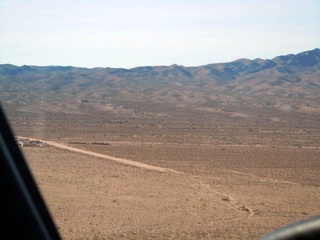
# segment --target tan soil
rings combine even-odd
[[[75,144],[64,142],[46,141],[45,147],[30,147],[22,148],[64,239],[256,239],[282,225],[318,214],[320,198],[320,148],[265,147],[239,146],[230,145],[218,146],[207,144],[190,144],[142,142],[115,142],[104,145],[95,144],[82,138],[84,142]]]

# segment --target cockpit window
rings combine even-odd
[[[0,49],[0,100],[14,132],[16,143],[23,154],[62,237],[66,239],[215,239],[257,239],[281,226],[317,215],[319,211],[320,163],[320,116],[319,81],[320,71],[319,28],[319,1],[284,1],[280,3],[245,1],[163,1],[158,3],[145,1],[80,1],[76,3],[67,1],[15,1],[0,2]]]

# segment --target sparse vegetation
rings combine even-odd
[[[10,65],[0,65],[0,97],[17,135],[31,138],[47,140],[92,152],[130,160],[172,170],[164,172],[130,166],[103,158],[66,150],[49,145],[22,148],[64,239],[256,239],[277,227],[319,213],[320,164],[319,91],[314,84],[319,85],[319,63],[307,68],[302,64],[293,66],[274,58],[277,68],[266,67],[267,60],[240,60],[230,63],[189,68],[176,65],[168,67],[150,67],[139,73],[134,70],[67,68],[33,67],[21,68]],[[290,56],[294,62],[300,56],[320,53],[318,49],[308,53]],[[285,81],[284,76],[295,75],[300,83]],[[157,74],[151,79],[141,74],[150,70]],[[225,66],[233,69],[234,75],[226,75]],[[290,74],[283,70],[290,69]]]

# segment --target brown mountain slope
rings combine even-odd
[[[242,59],[227,63],[212,64],[196,67],[186,67],[177,65],[165,66],[148,66],[129,69],[115,68],[95,68],[91,69],[71,67],[49,66],[45,67],[31,66],[18,67],[10,64],[0,65],[0,100],[13,111],[27,114],[43,112],[52,113],[96,114],[110,118],[155,120],[168,121],[188,121],[224,123],[231,121],[232,125],[240,117],[243,122],[252,123],[256,121],[267,122],[271,119],[282,119],[284,123],[296,119],[298,123],[308,114],[308,119],[315,124],[319,121],[320,103],[320,48],[293,55],[279,56],[270,60],[256,59],[252,60]],[[234,119],[226,122],[225,118]]]

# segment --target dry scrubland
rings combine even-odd
[[[278,56],[272,59],[241,59],[227,63],[210,64],[197,67],[186,67],[174,64],[170,66],[140,67],[130,69],[116,68],[97,68],[17,66],[8,64],[0,65],[0,100],[6,108],[8,115],[17,135],[54,142],[91,152],[91,155],[59,148],[46,144],[43,148],[23,147],[24,152],[63,237],[67,239],[256,239],[280,226],[319,214],[320,184],[320,48],[293,55]],[[95,156],[96,153],[166,168],[164,172],[131,166]]]
[[[319,214],[320,190],[320,162],[319,133],[315,131],[294,131],[282,129],[282,131],[270,131],[266,129],[222,128],[189,127],[174,126],[167,128],[143,125],[133,127],[114,124],[104,128],[89,126],[81,128],[60,126],[48,126],[40,131],[35,126],[15,124],[15,130],[20,135],[58,142],[76,148],[171,169],[177,171],[163,173],[146,169],[129,166],[109,160],[61,149],[47,145],[43,147],[26,147],[22,149],[26,156],[61,234],[64,239],[256,239],[280,226]]]

